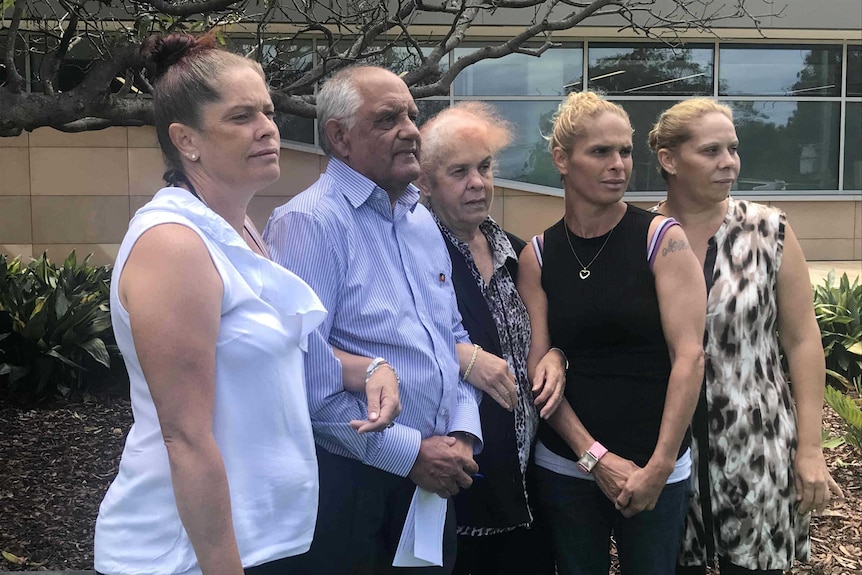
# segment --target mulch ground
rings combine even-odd
[[[21,410],[6,406],[0,408],[0,571],[31,570],[71,570],[92,568],[93,531],[100,501],[116,473],[125,438],[131,424],[129,399],[108,396],[96,398],[92,397],[55,409]],[[834,504],[812,521],[812,560],[789,571],[793,575],[862,575],[862,454],[848,445],[825,451],[832,474],[844,491],[845,500]],[[827,406],[824,425],[834,434],[842,433],[841,420]]]

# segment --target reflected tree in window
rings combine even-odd
[[[611,95],[631,94],[636,95],[660,94],[673,95],[712,95],[713,77],[712,48],[678,48],[650,45],[632,47],[590,47],[589,87]]]
[[[816,190],[837,188],[838,148],[838,134],[840,107],[838,102],[794,101],[773,101],[741,102],[733,102],[737,130],[740,140],[740,156],[742,160],[742,168],[738,184],[740,189],[761,191],[784,190]]]

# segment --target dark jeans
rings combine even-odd
[[[542,532],[535,528],[527,529],[522,527],[505,533],[478,537],[470,536],[458,536],[458,551],[453,575],[554,575],[553,562],[547,549],[547,543]]]
[[[733,564],[719,556],[719,571],[720,575],[782,575],[782,569],[768,570],[752,570]],[[676,571],[676,575],[706,575],[707,570],[705,565],[701,566],[677,566]]]
[[[409,479],[394,475],[366,465],[356,460],[335,455],[317,447],[320,484],[318,516],[311,549],[301,557],[305,564],[304,573],[326,575],[445,575],[451,573],[455,562],[456,542],[454,510],[450,499],[445,523],[443,555],[444,567],[394,568],[392,563],[416,485]]]
[[[559,575],[607,575],[610,567],[610,535],[615,537],[622,575],[668,575],[673,573],[678,555],[684,520],[690,497],[689,483],[684,481],[667,485],[663,490],[654,510],[642,512],[630,518],[624,517],[593,481],[575,479],[539,467],[536,471],[536,487],[534,501],[541,519],[550,533]]]

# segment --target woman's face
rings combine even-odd
[[[554,162],[562,177],[566,194],[573,194],[597,205],[611,205],[621,200],[628,186],[632,170],[632,128],[626,119],[614,113],[604,112],[589,121],[585,132],[575,140],[571,152],[568,156],[561,148],[555,148],[553,152]]]
[[[198,157],[198,168],[216,185],[238,191],[257,192],[278,179],[280,175],[279,157],[280,151],[279,131],[274,121],[274,108],[267,88],[262,77],[252,68],[238,65],[228,68],[217,81],[220,87],[221,100],[205,106],[201,115],[201,128],[194,131]]]
[[[435,213],[445,226],[457,234],[462,233],[473,233],[489,213],[494,193],[492,162],[492,155],[486,139],[485,130],[478,128],[474,130],[457,130],[434,172],[424,179],[424,194],[429,197]]]
[[[660,160],[669,177],[670,191],[688,195],[692,199],[713,203],[721,202],[726,198],[739,174],[740,166],[740,159],[738,155],[738,138],[732,121],[720,112],[711,112],[701,117],[689,127],[691,138],[672,151],[665,151]]]

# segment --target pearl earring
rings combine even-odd
[[[189,154],[188,157],[191,161],[196,161],[198,157],[196,154]]]

